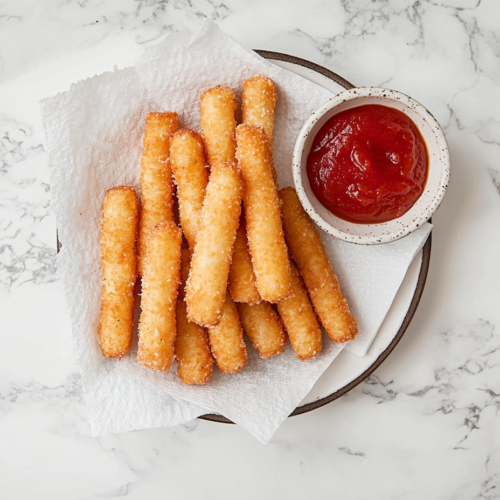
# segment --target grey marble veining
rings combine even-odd
[[[500,38],[498,28],[500,4],[494,0],[331,0],[257,2],[201,0],[17,1],[0,4],[0,340],[0,498],[102,499],[107,498],[254,498],[265,490],[270,497],[422,499],[500,499],[500,321],[499,294],[500,142]],[[75,80],[133,62],[145,47],[169,33],[196,26],[207,16],[248,46],[286,52],[321,63],[358,85],[384,85],[410,94],[430,109],[445,128],[452,158],[452,177],[449,192],[434,218],[433,253],[425,292],[414,320],[396,350],[374,374],[345,397],[315,412],[288,420],[265,448],[238,428],[198,420],[177,428],[149,430],[90,439],[80,380],[72,361],[70,328],[56,271],[55,222],[50,206],[50,187],[37,100],[67,88]]]
[[[42,160],[43,146],[33,135],[33,130],[28,126],[1,120],[2,129],[0,141],[0,174],[2,181],[0,189],[0,205],[1,221],[0,254],[1,258],[0,277],[0,285],[7,289],[29,282],[36,284],[48,283],[55,279],[55,253],[53,245],[48,244],[38,236],[39,229],[49,215],[50,209],[50,189],[47,179],[43,179],[38,176],[36,162]]]

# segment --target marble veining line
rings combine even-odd
[[[345,41],[359,41],[369,36],[375,36],[387,29],[387,25],[402,16],[417,28],[416,33],[412,40],[407,41],[407,45],[424,45],[423,23],[421,17],[421,2],[414,2],[411,6],[398,10],[385,2],[372,2],[373,8],[359,9],[359,3],[367,4],[366,2],[341,0],[342,7],[347,17],[343,32],[331,37],[321,37],[313,36],[300,29],[293,30],[292,34],[307,38],[324,57],[329,58],[335,55],[342,56]]]
[[[198,428],[199,422],[198,418],[191,421],[183,424],[182,423],[182,427],[186,430],[186,432],[190,433],[194,431]]]
[[[480,431],[482,414],[491,408],[497,416],[500,411],[500,393],[489,386],[497,381],[494,373],[500,366],[500,340],[495,331],[495,325],[487,320],[480,319],[470,326],[460,325],[443,329],[437,337],[437,346],[429,346],[430,352],[435,348],[443,355],[441,362],[434,370],[434,382],[420,387],[399,387],[393,379],[385,383],[378,375],[371,375],[361,386],[362,393],[373,398],[380,404],[393,402],[401,395],[423,399],[429,407],[427,414],[463,415],[462,427],[464,428],[462,436],[454,446],[454,450],[467,450],[466,442],[473,432]],[[463,401],[463,386],[468,386],[467,400]],[[452,350],[458,348],[459,344],[466,344],[463,351],[457,352]]]
[[[79,403],[83,403],[83,393],[79,374],[75,373],[69,376],[62,385],[51,387],[35,382],[28,383],[24,384],[15,382],[0,388],[0,401],[12,404],[23,403],[27,401],[41,401],[64,400],[70,399]]]
[[[51,424],[45,429],[48,434],[65,439],[76,440],[90,440],[90,432],[87,420],[82,388],[79,374],[75,373],[66,378],[62,384],[52,387],[35,382],[22,383],[14,382],[7,383],[0,387],[0,420],[12,414],[22,413],[52,415]]]
[[[474,15],[481,3],[481,1],[470,7],[458,7],[426,1],[414,2],[402,9],[394,8],[394,4],[375,0],[369,4],[361,0],[354,1],[342,0],[341,5],[347,18],[342,32],[331,37],[321,37],[313,36],[299,28],[289,31],[292,37],[304,38],[311,44],[328,60],[342,58],[349,46],[352,50],[352,43],[365,47],[368,40],[373,40],[383,31],[391,33],[394,38],[402,39],[407,46],[419,51],[420,55],[428,58],[434,48],[431,41],[427,39],[424,29],[426,22],[423,16],[429,16],[438,11],[450,13],[449,17],[460,25],[464,37],[456,42],[462,44],[468,53],[462,57],[473,66],[473,74],[481,74],[491,77],[493,72],[487,67],[490,61],[498,61],[500,54],[500,40],[495,31],[482,29]],[[395,74],[376,84],[380,86],[388,85]],[[489,51],[483,50],[485,45]]]
[[[145,44],[153,42],[164,35],[179,31],[179,23],[168,22],[175,16],[180,16],[191,22],[196,21],[200,22],[207,17],[217,22],[225,20],[233,12],[225,3],[212,0],[175,0],[167,2],[163,0],[134,0],[135,5],[132,9],[124,10],[113,8],[105,11],[99,3],[94,0],[77,1],[76,2],[82,10],[89,11],[94,10],[99,13],[96,19],[83,25],[85,28],[100,25],[106,25],[115,30],[130,29],[142,31],[145,27],[153,29],[155,33],[139,33],[136,38],[137,44]]]
[[[7,290],[27,282],[39,283],[49,283],[55,280],[55,246],[49,246],[40,239],[39,228],[43,220],[50,215],[50,189],[48,183],[40,178],[36,163],[30,160],[42,158],[43,147],[37,138],[33,128],[13,121],[0,118],[0,286]]]
[[[100,500],[111,499],[128,496],[131,491],[131,488],[133,484],[132,482],[128,482],[123,485],[116,488],[112,488],[105,491],[97,494],[93,494],[82,499],[83,500]]]
[[[362,389],[363,394],[374,398],[378,400],[378,404],[394,400],[398,396],[399,392],[391,387],[390,386],[394,384],[394,381],[384,382],[376,375],[371,375],[364,381]]]
[[[485,468],[487,475],[486,479],[481,482],[479,495],[476,498],[488,500],[494,500],[500,498],[500,492],[497,487],[500,482],[500,472],[494,468],[494,465],[490,463],[492,457],[491,454],[488,454],[485,463]]]
[[[480,141],[488,145],[500,146],[500,140],[498,139],[499,135],[493,136],[493,133],[488,130],[485,131],[483,126],[481,126],[477,135]],[[497,131],[500,130],[500,122],[493,122],[493,120],[488,120],[485,127],[489,128],[488,125],[496,125]],[[482,134],[487,133],[490,137],[486,137]]]
[[[351,456],[355,456],[359,457],[366,458],[366,456],[364,452],[355,452],[351,450],[347,447],[340,447],[338,449],[346,454]]]

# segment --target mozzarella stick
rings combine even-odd
[[[246,363],[247,359],[247,351],[243,336],[243,331],[236,306],[228,292],[225,298],[222,317],[216,326],[208,328],[208,332],[211,349],[219,370],[223,373],[235,373],[241,370]]]
[[[237,306],[243,328],[246,333],[259,354],[263,358],[268,358],[279,354],[284,351],[286,340],[286,335],[282,323],[280,319],[269,303],[263,301],[258,304],[252,305],[240,303]]]
[[[303,361],[314,357],[320,352],[322,347],[321,330],[319,325],[306,289],[297,269],[295,265],[291,261],[291,284],[292,292],[290,296],[277,304],[278,312],[281,319],[288,334],[291,345],[299,359]]]
[[[187,316],[186,304],[184,300],[184,287],[189,273],[190,263],[190,253],[188,249],[183,249],[181,260],[181,281],[177,303],[177,334],[175,346],[175,352],[178,363],[177,375],[185,384],[204,384],[210,379],[213,369],[213,359],[210,350],[206,330],[202,327],[188,321]]]
[[[338,281],[321,240],[319,232],[315,228],[309,217],[299,202],[295,189],[289,187],[281,190],[282,210],[286,240],[292,255],[307,288],[316,313],[321,323],[328,335],[334,342],[341,343],[354,339],[357,334],[357,322],[350,312],[348,304],[342,294]]]
[[[209,89],[203,92],[200,97],[201,126],[205,149],[209,164],[212,167],[218,163],[235,163],[235,152],[236,148],[235,137],[236,119],[235,121],[236,101],[234,93],[231,89],[224,87],[218,86]]]
[[[273,81],[264,76],[257,76],[248,79],[243,83],[242,102],[242,123],[250,125],[254,125],[261,126],[265,131],[271,146],[273,141],[274,117],[277,98],[277,94]]]
[[[229,273],[228,286],[232,299],[236,302],[243,302],[253,304],[260,302],[261,298],[257,289],[256,284],[255,275],[253,269],[250,255],[248,251],[248,245],[244,218],[241,217],[239,226],[234,246],[233,257]]]
[[[176,334],[176,302],[178,294],[182,232],[174,222],[160,222],[151,231],[146,254],[142,283],[141,313],[139,327],[139,340],[137,361],[144,366],[156,371],[168,371],[174,358]]]
[[[129,351],[133,324],[134,294],[134,287],[137,275],[136,271],[137,261],[135,249],[138,215],[138,199],[134,188],[121,186],[106,191],[102,212],[100,242],[101,246],[102,280],[100,320],[98,329],[102,353],[107,358],[121,358]]]
[[[204,201],[188,280],[186,290],[186,296],[188,319],[202,326],[213,326],[217,324],[221,316],[226,293],[228,276],[241,209],[241,200],[243,192],[243,181],[235,166],[231,164],[222,163],[213,165]]]
[[[173,185],[169,160],[169,147],[171,134],[177,130],[178,126],[177,114],[172,112],[164,113],[149,113],[146,122],[146,126],[143,143],[143,154],[141,162],[141,211],[138,241],[138,274],[142,277],[148,239],[152,228],[161,221],[173,221]]]
[[[256,279],[257,288],[261,297],[268,302],[278,302],[290,294],[290,270],[288,252],[284,239],[280,211],[280,203],[276,184],[273,178],[273,164],[271,152],[266,134],[261,127],[249,125],[240,125],[237,129],[238,158],[239,168],[242,173],[245,184],[244,206],[249,247]]]
[[[180,222],[189,247],[193,251],[198,227],[198,223],[208,182],[208,175],[201,137],[196,132],[186,129],[182,129],[172,135],[170,146],[170,156],[172,172],[177,186],[177,196],[179,204]]]

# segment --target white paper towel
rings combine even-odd
[[[279,96],[276,116],[274,152],[280,186],[293,185],[291,167],[293,144],[300,128],[311,112],[333,95],[324,89],[259,57],[222,32],[214,23],[207,21],[199,32],[173,35],[147,51],[135,67],[103,74],[75,84],[69,91],[45,100],[41,103],[51,175],[52,197],[62,249],[57,260],[73,327],[76,360],[82,375],[93,435],[179,424],[207,412],[219,412],[247,429],[262,442],[267,442],[278,427],[304,397],[318,378],[343,348],[324,338],[324,350],[317,359],[303,363],[297,360],[289,346],[284,354],[266,361],[260,359],[249,344],[249,362],[238,375],[224,376],[216,372],[207,386],[191,387],[179,382],[172,371],[167,374],[154,373],[138,365],[132,353],[121,362],[104,359],[100,352],[97,333],[100,299],[99,221],[104,192],[111,187],[122,184],[134,186],[139,192],[139,169],[145,118],[149,111],[176,110],[182,127],[199,129],[199,94],[209,87],[220,84],[231,87],[239,95],[243,80],[257,74],[268,75],[276,84]],[[357,354],[364,355],[377,332],[415,254],[423,245],[432,227],[428,224],[401,241],[376,247],[361,247],[341,242],[323,233],[323,240],[360,329],[359,338],[345,347]]]

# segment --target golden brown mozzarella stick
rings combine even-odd
[[[278,312],[288,334],[291,345],[300,360],[306,360],[314,357],[320,352],[322,347],[321,330],[319,325],[306,289],[297,269],[293,262],[290,262],[291,268],[291,279],[292,291],[291,296],[281,301],[277,304]]]
[[[273,81],[264,76],[257,76],[248,79],[243,83],[242,102],[242,123],[250,125],[254,125],[261,126],[265,131],[271,146],[273,141],[274,117],[277,98],[277,94]]]
[[[343,296],[338,281],[321,240],[319,232],[315,228],[309,217],[301,205],[294,188],[289,187],[281,190],[280,195],[282,202],[283,223],[287,242],[294,260],[305,283],[315,310],[322,325],[331,339],[335,342],[340,343],[355,339],[357,333],[357,322],[350,312],[347,302]]]
[[[241,209],[241,201],[244,185],[241,177],[235,166],[231,164],[221,163],[213,165],[203,205],[189,277],[186,289],[186,297],[188,316],[189,320],[203,326],[213,326],[217,324],[221,316],[226,294],[228,276]]]
[[[180,264],[182,232],[174,222],[161,222],[153,228],[150,235],[144,266],[142,283],[141,312],[139,328],[139,345],[137,359],[139,363],[148,368],[158,371],[168,371],[174,358],[176,334],[176,304],[180,275]]]
[[[246,332],[261,358],[268,358],[283,352],[286,342],[286,335],[281,321],[278,316],[269,303],[263,301],[257,304],[253,305],[242,303],[237,305],[244,331]]]
[[[223,373],[235,373],[241,370],[246,363],[247,359],[247,351],[243,336],[243,331],[236,306],[228,292],[225,299],[222,317],[216,326],[208,328],[209,337],[211,349],[219,370]]]
[[[173,220],[172,206],[173,202],[173,185],[169,160],[170,135],[178,129],[178,120],[176,112],[156,113],[149,113],[146,122],[146,128],[143,143],[143,156],[141,162],[141,211],[138,241],[138,273],[142,277],[147,245],[149,235],[153,227],[160,222]]]
[[[138,200],[135,190],[130,187],[115,187],[106,192],[102,209],[101,232],[100,236],[102,267],[102,283],[100,321],[98,329],[99,333],[102,353],[106,358],[121,358],[129,351],[133,324],[134,294],[134,287],[137,275],[137,260],[135,247],[138,216]]]
[[[172,135],[170,146],[170,158],[172,171],[177,187],[177,196],[179,203],[180,221],[185,236],[191,250],[193,250],[198,229],[198,223],[201,212],[208,179],[208,175],[201,137],[196,132],[186,129],[182,129]]]
[[[235,134],[236,122],[235,118],[236,104],[234,93],[231,89],[224,87],[218,86],[209,89],[203,92],[200,97],[201,126],[205,149],[209,164],[212,168],[215,164],[224,162],[234,163],[236,146],[235,139]]]
[[[272,150],[274,123],[274,119],[277,97],[277,93],[273,82],[268,78],[264,76],[256,76],[245,81],[243,85],[242,100],[242,123],[250,125],[254,125],[262,127],[265,131],[269,142],[269,146],[272,154]],[[273,164],[272,170],[273,178],[278,187],[277,175]]]
[[[269,302],[278,302],[290,294],[290,270],[288,252],[284,239],[280,211],[280,203],[276,184],[273,178],[273,164],[271,152],[266,134],[261,127],[248,125],[241,125],[237,127],[238,165],[245,182],[244,206],[249,246],[256,278],[257,288],[262,298]]]
[[[190,262],[191,255],[189,249],[183,249],[181,260],[181,280],[177,304],[177,334],[175,348],[175,352],[178,363],[177,375],[185,384],[204,384],[209,380],[212,374],[213,366],[213,359],[210,350],[206,330],[202,327],[188,321],[185,299],[184,287],[189,274]]]
[[[232,297],[235,302],[243,302],[253,304],[260,302],[262,300],[256,286],[256,282],[250,255],[248,251],[248,245],[244,218],[241,216],[234,247],[234,252],[229,274],[228,287]]]

